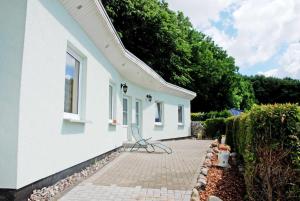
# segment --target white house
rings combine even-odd
[[[132,122],[138,124],[144,138],[167,139],[185,137],[190,135],[190,102],[197,94],[166,82],[147,65],[124,48],[100,1],[94,0],[3,0],[0,7],[0,163],[0,194],[13,197],[17,200],[35,187],[49,184],[89,160],[121,146],[124,141],[132,140],[129,127]],[[128,89],[124,94],[124,84]]]

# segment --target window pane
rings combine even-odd
[[[156,103],[156,111],[155,118],[155,122],[161,122],[161,103]]]
[[[183,123],[183,107],[182,106],[178,106],[178,121],[179,123]]]
[[[79,87],[79,74],[80,62],[68,53],[66,55],[66,59],[65,78],[65,93],[64,112],[78,114],[78,107]]]
[[[128,102],[126,98],[124,98],[123,101],[123,125],[128,125]]]
[[[110,84],[109,86],[109,119],[112,120],[113,118],[113,88]]]
[[[139,109],[140,111],[139,105],[140,105],[138,101],[136,103],[136,123],[138,127],[140,124]]]

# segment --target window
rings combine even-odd
[[[178,108],[178,124],[181,124],[182,126],[183,122],[183,113],[184,109],[182,105],[179,105]]]
[[[128,125],[128,98],[123,98],[123,125]]]
[[[135,111],[136,124],[139,128],[140,125],[141,117],[141,101],[140,100],[136,100]]]
[[[109,119],[112,120],[113,118],[113,88],[110,84],[109,86]]]
[[[162,124],[162,117],[163,119],[162,114],[163,107],[162,102],[156,102],[156,106],[155,117],[155,123],[158,124]]]
[[[113,123],[113,121],[115,118],[115,88],[113,84],[109,84],[109,122],[112,123]]]
[[[80,88],[80,75],[81,67],[82,63],[80,57],[75,53],[72,50],[68,49],[66,56],[65,78],[65,88],[64,107],[64,111],[66,115],[64,115],[70,118],[79,118]]]

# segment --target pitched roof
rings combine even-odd
[[[68,12],[79,24],[98,48],[108,59],[115,67],[122,76],[129,81],[145,88],[170,94],[191,100],[196,97],[196,93],[191,91],[167,82],[150,67],[125,48],[109,18],[102,4],[99,0],[59,0]]]

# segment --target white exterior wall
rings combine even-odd
[[[126,82],[128,86],[128,91],[126,95],[131,97],[132,109],[132,121],[135,122],[134,109],[135,98],[142,100],[143,116],[143,136],[155,139],[164,139],[188,136],[190,132],[190,101],[185,99],[158,92],[151,91],[134,85],[123,79],[111,64],[95,46],[76,22],[70,17],[61,4],[54,0],[28,0],[27,9],[22,70],[19,115],[19,122],[18,145],[15,132],[14,142],[18,150],[17,162],[12,163],[12,167],[17,170],[17,183],[9,183],[11,188],[19,188],[92,158],[120,146],[127,140],[127,127],[119,125],[113,126],[108,124],[109,103],[108,98],[108,86],[111,81],[115,83],[117,93],[116,118],[118,122],[122,122],[122,99],[123,95],[120,89],[120,84]],[[83,92],[82,118],[92,122],[90,123],[71,123],[63,119],[64,109],[64,91],[66,52],[68,43],[75,47],[85,58],[86,63],[82,90]],[[162,101],[164,105],[163,126],[159,127],[154,125],[155,111],[155,101]],[[178,127],[177,120],[177,105],[184,105],[184,127]],[[153,98],[151,104],[146,99],[146,94],[151,94]],[[0,171],[1,176],[8,173]],[[0,124],[4,121],[0,118]]]
[[[16,177],[17,167],[18,120],[19,116],[19,106],[20,86],[22,59],[25,25],[26,5],[26,1],[10,0],[1,1],[0,12],[0,188],[15,188],[17,179]]]
[[[190,101],[179,97],[173,96],[163,93],[152,91],[142,88],[136,86],[127,81],[128,89],[126,96],[131,97],[132,107],[132,115],[135,111],[135,99],[142,100],[143,115],[142,134],[144,138],[152,137],[153,140],[166,139],[171,138],[175,138],[187,136],[190,134]],[[155,114],[156,108],[155,101],[159,102],[163,102],[163,125],[159,126],[155,125]],[[178,105],[184,105],[184,125],[179,127],[178,123]],[[150,102],[146,100],[146,95],[150,93],[152,97],[152,101]],[[135,123],[135,115],[133,115],[132,122]]]

